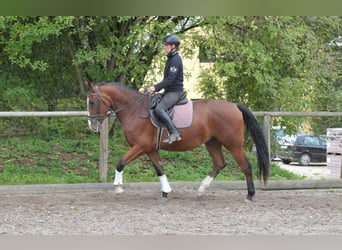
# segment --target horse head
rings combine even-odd
[[[85,85],[88,89],[87,102],[88,120],[88,124],[90,129],[95,132],[99,132],[101,129],[101,125],[104,119],[107,118],[108,114],[111,109],[111,107],[109,99],[104,96],[100,94],[99,87],[100,86],[96,85],[95,86],[87,81],[85,81]]]

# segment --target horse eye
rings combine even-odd
[[[93,101],[89,101],[90,106],[94,107],[93,106],[95,105],[95,102]]]

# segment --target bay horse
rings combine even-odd
[[[269,175],[269,160],[268,149],[261,129],[251,111],[243,105],[219,100],[202,100],[193,100],[193,121],[189,127],[180,129],[182,140],[171,144],[162,142],[159,149],[173,151],[187,151],[204,144],[212,159],[213,164],[211,172],[202,181],[198,190],[199,194],[203,194],[213,180],[226,165],[222,150],[222,145],[229,151],[245,176],[247,184],[247,201],[251,201],[255,193],[251,163],[243,151],[244,139],[244,124],[250,133],[256,146],[258,165],[258,177],[263,179],[265,186]],[[160,157],[157,147],[157,128],[153,126],[150,120],[148,111],[150,103],[150,96],[118,83],[107,83],[94,84],[85,82],[88,92],[87,100],[88,124],[92,131],[100,132],[102,121],[106,118],[109,112],[114,112],[121,123],[124,134],[130,148],[121,159],[117,162],[113,184],[117,193],[123,192],[123,170],[126,165],[142,155],[146,154],[151,161],[160,180],[162,197],[167,199],[167,195],[172,191],[160,161]],[[165,130],[162,139],[166,138],[167,134]]]

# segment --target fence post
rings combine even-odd
[[[270,116],[269,114],[265,114],[264,117],[264,121],[263,130],[265,139],[269,153],[269,160],[271,160],[271,149],[270,136],[271,138],[270,133]]]
[[[341,156],[341,160],[340,173],[340,179],[342,179],[342,154]]]
[[[100,150],[99,165],[99,169],[100,181],[102,182],[106,182],[107,178],[107,174],[108,166],[107,164],[108,160],[108,116],[107,118],[103,120],[101,132],[100,130]]]

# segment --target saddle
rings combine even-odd
[[[166,112],[174,123],[177,128],[182,128],[190,126],[192,119],[192,101],[189,101],[187,97],[187,93],[185,90],[177,103],[172,107],[166,111]],[[155,112],[155,108],[160,102],[162,98],[162,94],[158,93],[157,92],[152,98],[150,102],[149,111],[149,113],[150,119],[153,125],[158,128],[159,127],[165,128],[165,126],[161,120]],[[180,124],[179,119],[175,119],[176,115],[174,114],[178,114],[177,117],[182,117],[183,124]],[[191,121],[184,124],[185,119],[186,120],[190,120],[185,117],[189,117]]]

